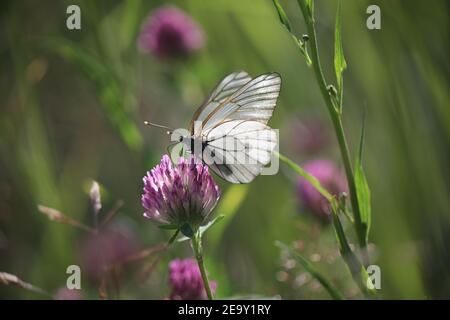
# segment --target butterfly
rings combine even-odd
[[[212,169],[218,176],[232,183],[248,183],[258,176],[266,165],[270,163],[272,154],[276,147],[278,142],[277,132],[267,125],[273,113],[281,87],[281,76],[275,72],[263,74],[252,79],[245,71],[239,71],[228,75],[219,83],[205,101],[196,111],[190,123],[188,133],[183,133],[174,139],[183,144],[188,153],[193,153]],[[145,124],[156,125],[147,122]]]

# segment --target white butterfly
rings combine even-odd
[[[260,75],[253,79],[244,70],[226,76],[216,87],[208,98],[194,114],[189,127],[189,134],[180,135],[177,140],[186,146],[187,151],[194,154],[200,158],[219,176],[232,183],[248,183],[261,173],[262,169],[270,162],[272,153],[277,145],[277,136],[276,131],[269,127],[267,123],[271,117],[281,88],[281,76],[277,73],[269,73]]]

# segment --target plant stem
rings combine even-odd
[[[340,253],[348,267],[353,279],[358,286],[364,296],[369,297],[375,296],[375,292],[367,287],[367,274],[365,269],[351,249],[346,237],[345,233],[337,213],[338,212],[336,207],[333,207],[333,224],[335,229],[339,244]]]
[[[16,275],[4,272],[0,272],[0,284],[4,284],[7,285],[11,284],[30,291],[36,293],[52,298],[52,295],[44,290],[27,282],[24,281],[16,276]]]
[[[284,162],[289,166],[298,174],[306,180],[329,202],[333,201],[333,195],[332,195],[321,185],[319,180],[317,178],[310,174],[294,162],[287,157],[277,152],[274,153],[278,156],[280,160]]]
[[[350,193],[350,198],[355,222],[354,224],[360,248],[364,251],[366,250],[366,238],[361,218],[352,166],[350,156],[350,154],[342,123],[341,114],[339,110],[341,106],[337,109],[328,90],[327,86],[320,62],[318,50],[317,40],[314,17],[309,11],[304,0],[298,0],[306,25],[309,37],[309,43],[311,51],[312,66],[321,92],[324,99],[330,115],[338,141],[341,155],[343,161],[349,189]]]
[[[192,246],[193,250],[200,270],[206,293],[209,300],[213,300],[213,296],[211,290],[208,278],[204,264],[203,256],[203,252],[200,232],[198,232],[191,238]]]

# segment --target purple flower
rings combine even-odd
[[[303,165],[303,169],[318,179],[322,186],[332,194],[337,195],[343,192],[347,192],[347,183],[340,170],[331,161],[322,159],[312,160],[307,162]],[[329,223],[331,220],[331,214],[328,202],[310,183],[303,178],[299,178],[297,185],[298,194],[304,206],[324,221]]]
[[[65,287],[61,287],[57,292],[54,297],[55,300],[83,300],[83,295],[82,295],[80,290],[70,289],[69,289]]]
[[[203,46],[204,40],[202,31],[196,22],[184,12],[173,6],[162,6],[151,13],[143,25],[138,40],[138,45],[142,52],[147,53],[153,53],[162,58],[175,58],[189,54],[198,50]]]
[[[144,185],[142,199],[142,204],[145,209],[144,216],[149,219],[154,220],[162,224],[171,225],[180,228],[183,232],[183,227],[187,225],[192,231],[196,231],[199,226],[206,224],[209,220],[211,212],[217,203],[219,198],[219,189],[209,173],[208,167],[192,156],[188,159],[180,158],[178,165],[173,165],[168,155],[164,155],[160,163],[143,177]]]
[[[107,228],[103,229],[96,235],[90,235],[82,241],[79,253],[83,271],[85,271],[88,276],[91,280],[98,281],[114,266],[119,266],[125,262],[127,257],[138,251],[137,239],[131,229],[127,224],[122,223],[106,227]]]
[[[193,259],[177,259],[171,261],[169,265],[169,280],[172,290],[169,299],[174,300],[206,300],[207,297],[201,275],[197,262]],[[216,281],[210,281],[211,290],[214,292],[217,286]]]

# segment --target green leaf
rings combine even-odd
[[[288,251],[292,256],[296,258],[306,271],[322,285],[334,300],[342,300],[343,296],[339,292],[311,263],[299,253],[295,251],[285,244],[276,240],[276,244],[280,249]]]
[[[176,230],[172,236],[169,240],[167,244],[170,245],[174,242],[178,235],[180,231],[180,229],[176,229]]]
[[[304,18],[308,20],[313,21],[314,19],[314,0],[297,0],[298,3],[304,15]]]
[[[201,238],[206,230],[207,230],[218,222],[222,220],[225,216],[224,215],[220,215],[216,217],[207,224],[204,226],[199,227],[199,230],[200,236]],[[190,240],[191,237],[189,237],[182,231],[185,236],[178,239],[177,241],[180,242]]]
[[[339,104],[341,104],[342,95],[343,89],[343,77],[342,75],[347,66],[344,55],[343,50],[341,30],[341,1],[339,0],[337,10],[336,16],[335,35],[335,44],[334,63],[338,90],[338,94]]]
[[[355,164],[355,180],[356,192],[358,200],[361,217],[361,221],[363,225],[365,233],[366,241],[368,240],[368,236],[370,231],[371,221],[371,195],[369,187],[362,165],[363,144],[364,140],[365,130],[365,122],[364,120],[361,132],[360,142],[358,155]]]
[[[195,235],[195,233],[191,226],[187,223],[184,223],[180,228],[180,230],[184,236],[190,239],[191,238]]]
[[[292,33],[292,31],[289,19],[288,19],[286,14],[283,9],[278,0],[273,0],[274,5],[278,13],[278,14],[280,21],[289,32]]]
[[[307,9],[308,8],[310,13],[312,14],[313,10],[314,2],[314,0],[306,0]]]

